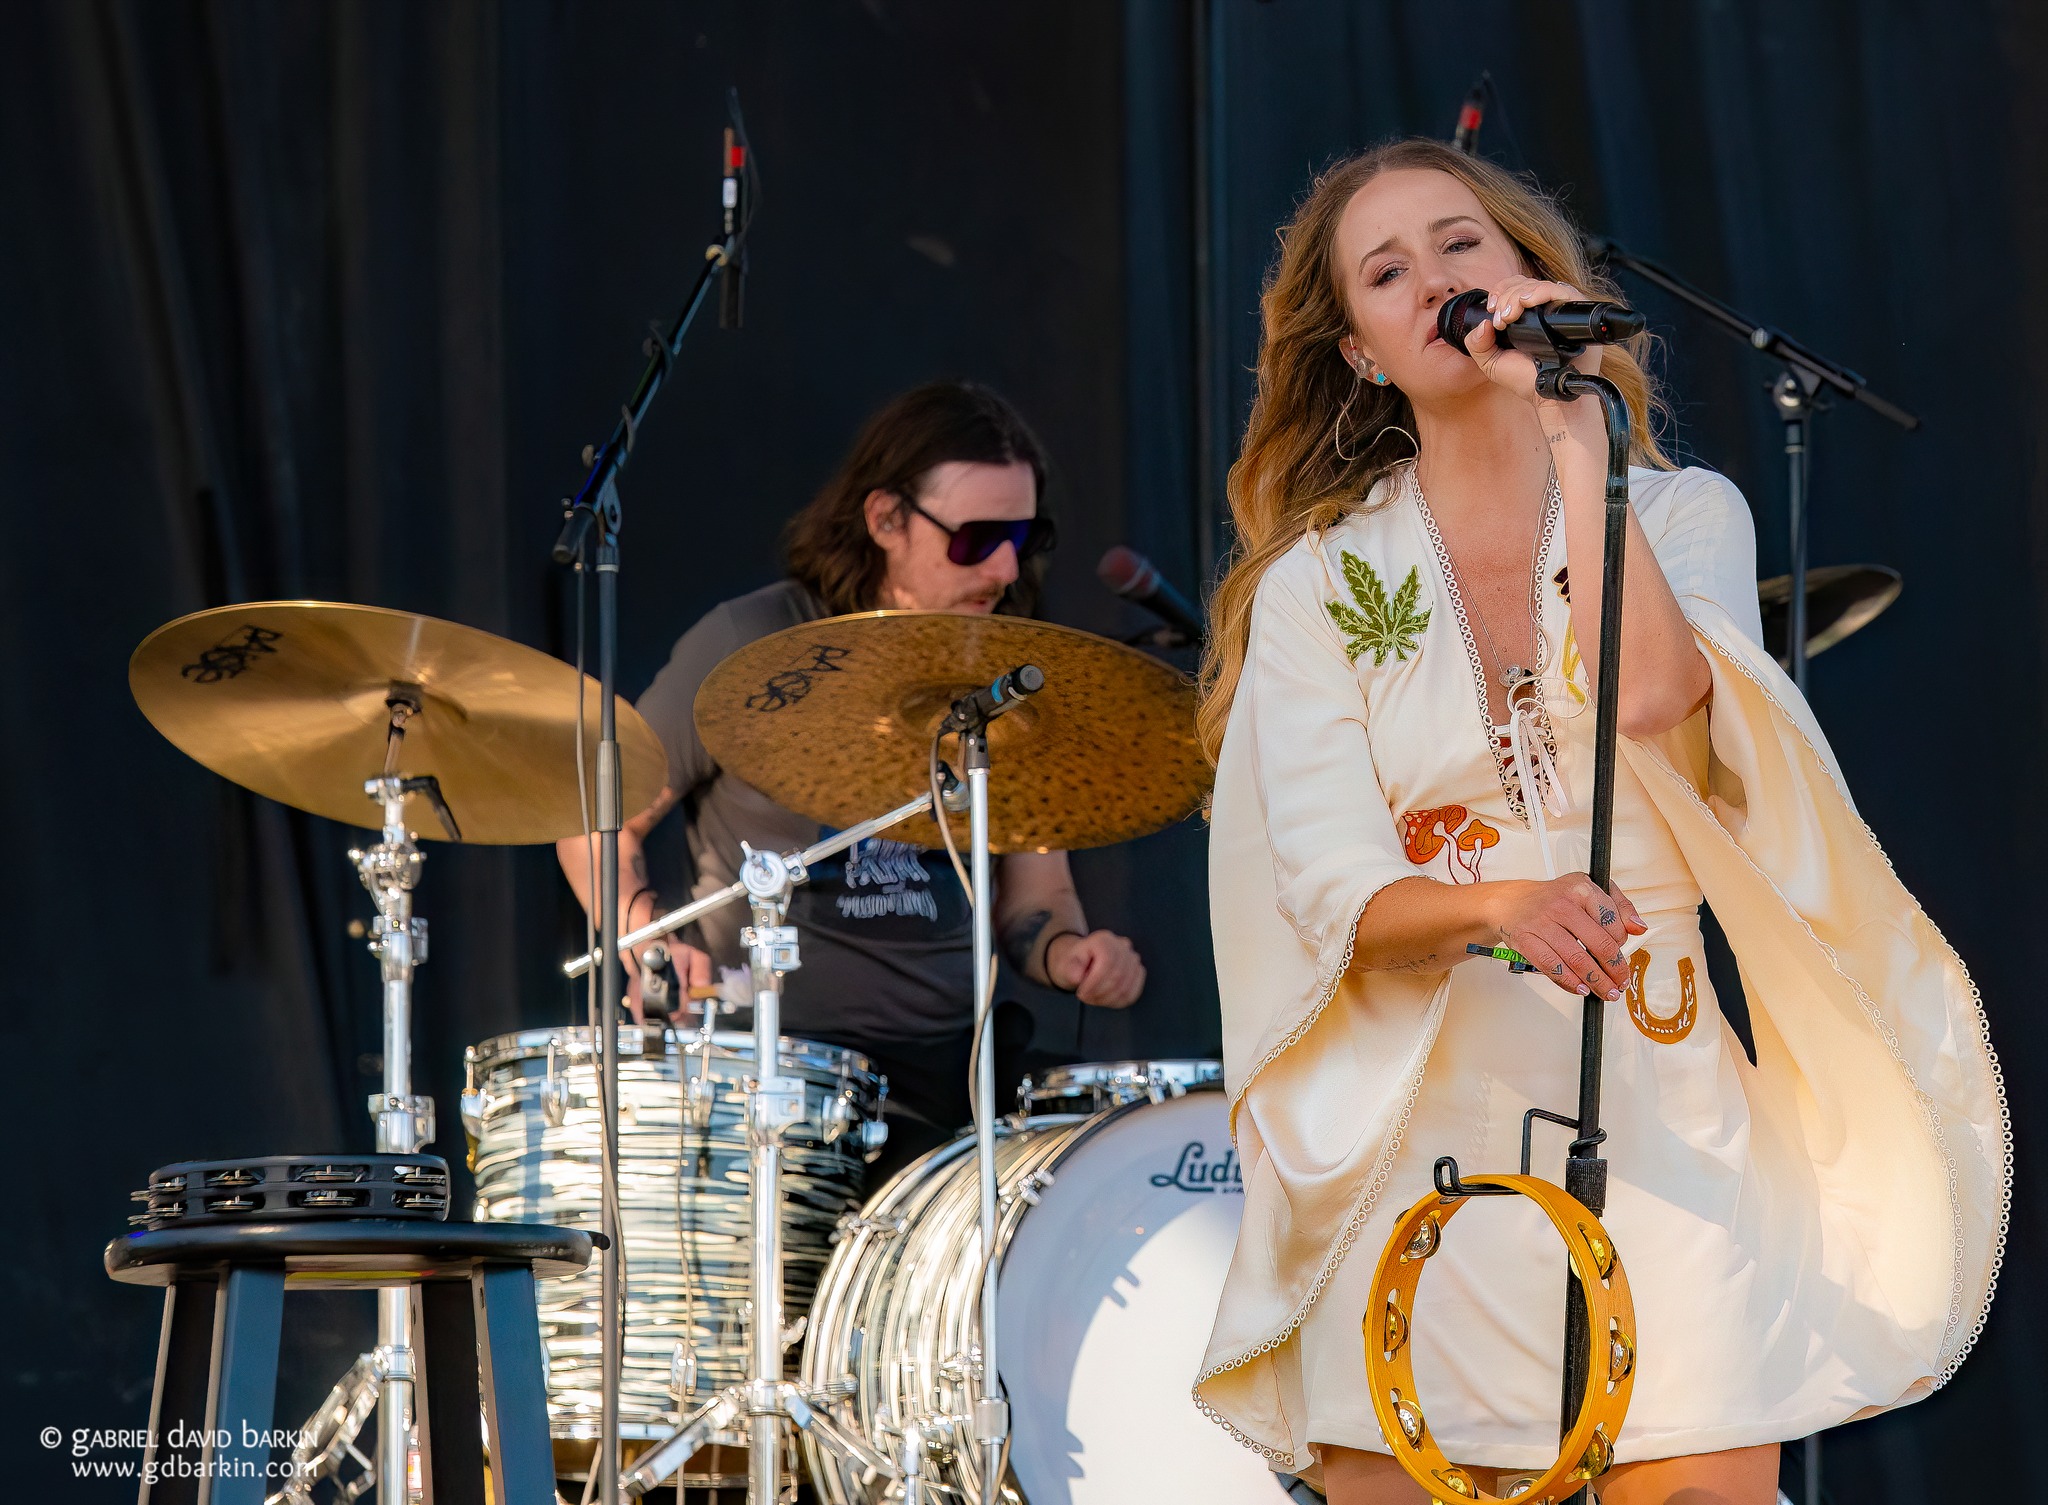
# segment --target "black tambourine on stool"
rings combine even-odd
[[[1598,1125],[1606,1000],[1590,991],[1583,1003],[1578,1113],[1573,1117],[1533,1109],[1524,1119],[1522,1173],[1459,1180],[1454,1160],[1437,1161],[1435,1190],[1402,1216],[1382,1253],[1364,1323],[1367,1378],[1379,1424],[1397,1462],[1434,1499],[1493,1499],[1436,1448],[1413,1386],[1411,1328],[1422,1263],[1438,1248],[1450,1218],[1474,1195],[1524,1195],[1537,1202],[1564,1238],[1573,1265],[1567,1283],[1560,1456],[1548,1470],[1507,1497],[1533,1505],[1585,1499],[1588,1484],[1611,1465],[1631,1392],[1636,1359],[1633,1310],[1618,1254],[1598,1215],[1605,1211],[1607,1162],[1597,1153],[1607,1134]],[[1597,395],[1602,405],[1608,444],[1589,876],[1602,893],[1610,892],[1622,597],[1629,497],[1626,477],[1632,430],[1625,400],[1613,383],[1563,364],[1588,344],[1621,339],[1642,329],[1641,317],[1617,303],[1582,303],[1555,309],[1533,308],[1496,338],[1536,360],[1536,391],[1552,401]],[[1563,1189],[1528,1174],[1530,1130],[1535,1117],[1573,1128]],[[1439,336],[1460,351],[1486,317],[1484,288],[1447,300],[1438,317]]]

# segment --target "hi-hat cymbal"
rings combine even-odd
[[[583,691],[586,767],[594,789],[600,704],[597,682],[547,654],[460,624],[395,610],[311,600],[239,604],[191,614],[158,628],[137,649],[128,667],[131,690],[144,714],[170,741],[211,770],[270,799],[354,826],[376,828],[381,816],[362,786],[384,770],[393,693],[419,703],[406,726],[396,773],[435,776],[466,844],[542,843],[581,833],[575,757],[579,682]],[[616,708],[626,811],[642,810],[659,795],[667,762],[657,736],[623,700]],[[441,839],[444,828],[426,798],[408,796],[407,819],[419,836]]]
[[[1869,623],[1895,600],[1902,590],[1902,575],[1889,567],[1865,564],[1832,566],[1810,569],[1806,576],[1807,616],[1807,657],[1812,658]],[[1787,575],[1759,581],[1758,590],[1762,612],[1765,648],[1782,664],[1787,663],[1791,577]]]
[[[993,851],[1070,850],[1130,840],[1182,819],[1197,808],[1211,776],[1194,734],[1194,689],[1177,670],[1137,650],[1076,630],[1016,617],[880,611],[832,618],[784,630],[734,651],[709,674],[694,703],[698,732],[716,761],[787,807],[835,828],[846,828],[914,798],[927,787],[930,738],[953,700],[1026,663],[1044,671],[1045,687],[990,724],[990,837]],[[889,829],[887,837],[928,848],[941,845],[936,823],[921,816]],[[957,740],[949,739],[941,753],[960,774]],[[957,841],[968,839],[965,813],[950,818]]]

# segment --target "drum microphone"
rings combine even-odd
[[[1098,580],[1116,594],[1151,612],[1189,644],[1199,644],[1205,635],[1200,612],[1165,579],[1150,559],[1121,543],[1106,551],[1097,565]]]
[[[745,170],[746,148],[729,125],[723,133],[723,172],[721,189],[724,237],[727,244],[732,244],[737,229],[745,226]],[[720,297],[720,328],[735,329],[742,327],[746,254],[744,240],[740,240],[721,270]]]
[[[1643,316],[1628,306],[1607,300],[1577,300],[1529,307],[1517,318],[1495,332],[1497,346],[1523,351],[1541,360],[1565,360],[1592,344],[1619,343],[1641,332],[1647,325]],[[1474,288],[1454,296],[1443,305],[1438,316],[1438,336],[1462,353],[1470,354],[1466,344],[1470,335],[1491,318],[1485,307],[1488,289]]]
[[[990,684],[954,701],[940,728],[941,732],[957,732],[979,727],[1015,706],[1018,702],[1044,688],[1045,678],[1043,671],[1034,665],[1026,664],[1005,673]]]

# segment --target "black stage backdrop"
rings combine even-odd
[[[1897,565],[1907,592],[1884,619],[1815,663],[1813,696],[1867,817],[1984,986],[2027,1158],[2048,1035],[2027,1010],[2041,880],[2023,860],[2044,829],[2024,792],[2040,741],[2043,467],[2025,433],[2048,405],[2047,321],[2028,285],[2048,264],[2048,216],[2032,191],[2048,162],[2048,26],[2028,6],[1802,3],[1460,5],[1210,1],[385,4],[43,0],[9,8],[0,55],[0,476],[10,517],[0,648],[16,666],[2,738],[13,966],[0,984],[24,1237],[0,1284],[9,1475],[67,1499],[120,1499],[133,1484],[82,1481],[37,1432],[142,1425],[156,1331],[156,1297],[105,1282],[97,1257],[146,1169],[173,1158],[368,1145],[378,1045],[376,972],[343,927],[369,909],[342,857],[352,833],[235,792],[157,738],[126,696],[125,657],[162,620],[224,601],[303,596],[417,609],[567,652],[569,590],[545,557],[581,445],[609,431],[647,323],[671,315],[713,230],[723,88],[738,84],[765,177],[744,332],[695,331],[628,474],[622,683],[637,694],[678,632],[713,602],[774,578],[776,530],[887,394],[938,374],[989,380],[1025,408],[1055,454],[1064,542],[1049,600],[1056,619],[1119,633],[1140,623],[1089,578],[1101,548],[1127,538],[1192,589],[1218,542],[1213,481],[1248,399],[1257,283],[1277,224],[1319,164],[1389,133],[1443,133],[1481,67],[1501,85],[1484,148],[1566,190],[1582,219],[1851,364],[1928,423],[1908,437],[1853,409],[1819,420],[1813,560]],[[434,928],[415,1045],[452,1160],[463,1045],[577,1013],[551,967],[580,937],[547,851],[434,847],[420,901]],[[1941,1396],[1830,1439],[1830,1496],[1884,1502],[1942,1497],[1960,1458],[1979,1480],[2023,1478],[2032,1420],[2044,1414],[2039,1204],[2020,1196],[2006,1278],[1981,1350]],[[1091,914],[1138,937],[1155,983],[1136,1010],[1081,1021],[1071,1001],[1030,996],[1041,1048],[1078,1056],[1215,1052],[1198,827],[1076,859]],[[1666,340],[1682,450],[1731,474],[1755,505],[1767,574],[1784,569],[1782,468],[1759,360],[1667,301],[1637,290]],[[295,1297],[281,1419],[291,1425],[370,1338],[362,1301]]]

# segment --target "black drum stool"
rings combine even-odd
[[[573,1274],[589,1263],[591,1234],[543,1225],[342,1219],[316,1222],[175,1226],[116,1239],[105,1249],[105,1268],[116,1281],[167,1287],[145,1459],[169,1474],[141,1487],[140,1505],[260,1505],[277,1481],[267,1478],[286,1289],[357,1289],[403,1285],[418,1287],[417,1375],[414,1394],[423,1463],[435,1505],[483,1505],[486,1495],[477,1417],[486,1419],[496,1505],[553,1505],[556,1496],[534,1278]],[[205,1438],[196,1468],[172,1465],[166,1443],[173,1429]]]

